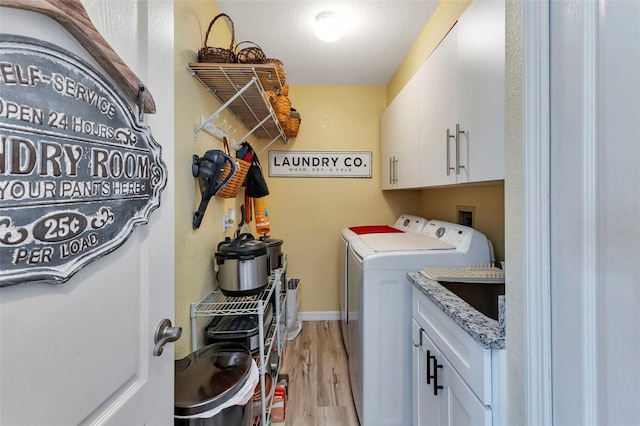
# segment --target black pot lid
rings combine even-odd
[[[262,236],[261,235],[260,240],[266,243],[268,247],[274,247],[283,245],[283,241],[284,240],[271,237],[266,234]]]
[[[241,257],[267,255],[267,245],[264,241],[255,240],[251,234],[242,234],[233,240],[226,240],[218,244],[218,252],[215,256],[220,256],[232,259]]]
[[[226,402],[240,390],[249,377],[252,360],[250,351],[242,344],[224,342],[206,346],[180,360],[175,360],[175,414],[181,416],[188,416],[203,413],[211,410]]]

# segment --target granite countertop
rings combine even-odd
[[[476,341],[486,348],[493,349],[505,349],[504,311],[504,297],[499,298],[499,321],[490,318],[481,313],[459,297],[435,281],[429,280],[418,272],[411,272],[406,275],[412,284],[432,301],[439,308],[451,318]]]

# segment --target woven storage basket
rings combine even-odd
[[[273,63],[275,67],[276,71],[277,74],[281,84],[284,85],[286,82],[286,77],[287,77],[283,62],[278,59],[274,58],[267,58],[266,62],[269,63]]]
[[[261,47],[255,43],[251,41],[242,41],[237,44],[235,48],[235,52],[236,58],[238,63],[247,64],[263,64],[267,62],[267,59]],[[241,49],[239,47],[243,44],[250,44],[250,47],[246,47]]]
[[[283,130],[285,134],[288,138],[293,138],[297,136],[301,122],[301,118],[299,113],[293,108],[290,108],[290,114],[289,119],[284,123],[282,123]]]
[[[251,163],[238,158],[234,158],[237,168],[236,172],[227,184],[217,193],[214,195],[224,198],[235,198],[238,194],[243,184]],[[231,166],[227,163],[221,179],[224,180],[231,170]]]
[[[276,96],[277,96],[275,92],[273,91],[265,91],[265,94],[267,98],[272,106],[275,104]]]
[[[214,195],[224,198],[235,198],[239,192],[243,184],[251,163],[239,158],[233,158],[237,168],[235,173],[226,185]],[[231,170],[231,165],[227,163],[221,178],[222,182],[227,177]],[[225,150],[230,156],[230,152],[226,136],[223,140]]]
[[[290,99],[285,95],[280,94],[280,95],[275,96],[275,100],[272,103],[276,116],[279,122],[283,125],[288,121],[290,117],[291,103]]]
[[[233,21],[231,19],[228,15],[221,13],[215,17],[210,23],[206,33],[204,45],[198,52],[199,61],[209,63],[236,63],[236,57],[234,52],[235,38],[235,33]],[[231,40],[229,48],[213,47],[207,46],[209,35],[214,23],[220,18],[224,18],[229,22],[231,30]]]

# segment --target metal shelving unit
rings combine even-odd
[[[194,352],[198,349],[198,330],[197,317],[206,317],[249,314],[258,316],[258,326],[260,346],[259,363],[261,394],[261,425],[268,425],[267,421],[270,415],[270,408],[265,405],[271,398],[274,392],[281,363],[281,358],[276,371],[271,371],[273,385],[269,395],[265,395],[265,378],[267,363],[275,342],[278,356],[281,357],[286,344],[286,329],[283,337],[280,325],[283,320],[286,328],[286,319],[283,313],[286,301],[286,283],[281,282],[286,275],[288,258],[284,253],[282,267],[272,271],[267,287],[257,295],[241,297],[227,297],[219,290],[212,291],[199,302],[191,304],[192,348]],[[275,312],[271,326],[265,335],[264,328],[264,315],[267,305],[275,293],[279,297],[275,297]]]
[[[227,109],[250,131],[239,140],[243,141],[253,133],[258,139],[270,139],[268,146],[280,138],[287,144],[288,140],[266,95],[265,90],[279,93],[282,87],[274,64],[228,64],[206,63],[189,63],[188,68],[193,75],[221,102],[222,106],[213,114],[202,122],[200,126],[194,130],[194,138],[199,131],[212,126],[211,122],[219,117],[220,112]]]

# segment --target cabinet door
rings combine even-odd
[[[414,320],[412,320],[412,380],[413,402],[413,426],[437,425],[436,424],[438,410],[436,405],[437,401],[429,384],[430,380],[427,376],[427,366],[429,361],[427,351],[426,341],[424,332]]]
[[[492,426],[492,412],[490,407],[484,405],[477,397],[436,346],[423,329],[413,319],[414,363],[414,425],[463,426]],[[415,347],[416,340],[419,340],[419,347]],[[419,327],[419,334],[414,330]]]
[[[440,424],[451,426],[491,426],[493,421],[491,408],[484,405],[476,396],[454,369],[444,356],[440,355],[437,359],[437,363],[443,367],[437,369],[438,383],[444,387],[437,392],[442,394],[442,399],[446,401],[446,406],[440,406],[440,415],[442,420]]]
[[[420,77],[416,74],[405,86],[382,114],[381,123],[381,189],[391,189],[414,188],[419,185],[418,167],[419,163],[418,152],[419,141],[418,136],[418,88],[420,84]]]
[[[455,147],[452,139],[447,137],[447,128],[453,136],[455,129],[457,102],[457,80],[455,71],[457,58],[457,24],[450,31],[419,70],[423,82],[419,89],[419,103],[420,117],[419,121],[420,147],[420,186],[433,186],[451,184],[456,182],[455,172],[446,172],[454,163]],[[447,152],[448,148],[450,153],[448,159]]]
[[[434,382],[433,377],[433,357],[439,358],[441,356],[431,341],[415,320],[412,320],[412,340],[413,346],[412,350],[413,398],[413,426],[435,426],[443,424],[443,420],[446,419],[446,411],[447,401],[443,400],[444,395],[440,390],[438,395],[434,394],[433,386]]]
[[[460,140],[460,162],[465,167],[458,176],[458,182],[473,182],[504,179],[504,153],[505,99],[505,7],[504,0],[474,0],[460,17],[457,26],[458,90],[457,119],[452,125],[459,124],[461,129]]]
[[[396,98],[383,112],[381,118],[381,145],[380,168],[381,190],[397,188],[397,184],[395,177],[394,170],[397,146],[394,145],[394,139],[395,129],[394,122],[399,119],[397,112],[400,108],[395,105]]]

